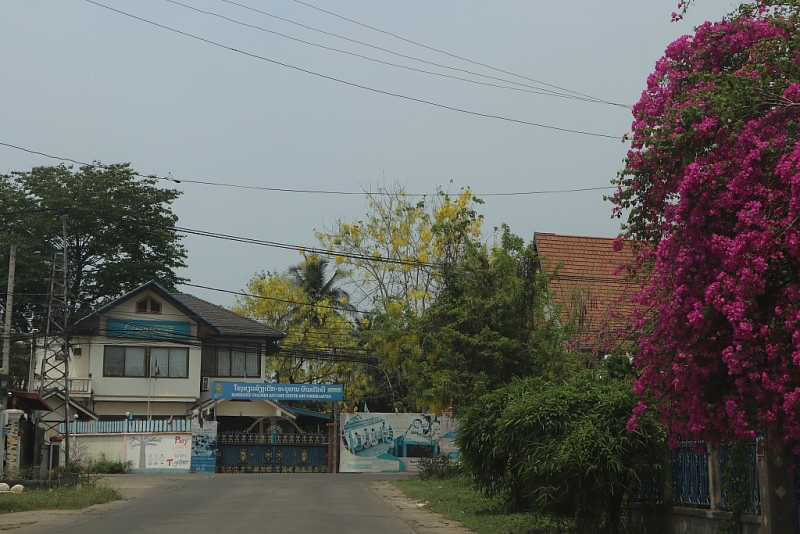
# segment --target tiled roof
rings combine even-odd
[[[564,324],[572,320],[577,330],[572,339],[580,339],[582,348],[598,347],[612,337],[618,339],[628,330],[633,306],[631,298],[640,286],[626,278],[626,273],[620,267],[627,265],[633,260],[633,252],[629,243],[624,243],[621,251],[615,252],[613,248],[614,238],[605,238],[559,235],[547,233],[536,233],[534,237],[542,268],[547,273],[557,272],[550,285],[554,303]]]
[[[276,329],[268,327],[257,321],[237,314],[227,309],[189,294],[173,293],[172,297],[194,312],[196,316],[213,327],[222,335],[231,336],[264,337],[280,339],[286,337],[284,333]]]

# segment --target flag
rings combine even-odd
[[[201,430],[204,426],[203,413],[203,409],[202,402],[198,410],[198,423]]]
[[[169,425],[167,426],[171,426],[173,423],[173,416],[172,413],[169,419],[167,424]]]
[[[157,379],[160,373],[160,372],[157,359],[156,357],[154,360],[153,372],[152,374],[153,378]]]

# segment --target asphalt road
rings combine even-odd
[[[281,534],[379,532],[383,534],[412,534],[430,531],[422,523],[407,514],[425,518],[433,515],[421,510],[415,510],[413,503],[396,505],[402,497],[385,494],[397,490],[375,483],[388,477],[378,475],[271,474],[267,475],[190,475],[170,476],[126,475],[108,478],[107,483],[120,489],[126,500],[72,512],[35,512],[4,515],[0,523],[0,529],[13,528],[15,532],[102,534],[136,532],[159,533],[260,533]],[[438,532],[450,531],[445,524],[431,525]],[[402,508],[408,509],[404,518]]]

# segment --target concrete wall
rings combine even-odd
[[[91,460],[97,461],[104,457],[107,461],[132,462],[128,473],[187,473],[189,469],[188,461],[190,455],[191,433],[148,433],[146,434],[76,434],[70,436],[70,453],[71,461],[86,467]],[[144,466],[139,465],[142,441],[150,442],[145,445]],[[179,465],[173,465],[173,457],[177,452],[186,462]],[[63,465],[63,446],[61,452],[61,465]]]
[[[681,507],[661,506],[634,505],[631,515],[632,532],[636,534],[717,534],[717,530],[724,520],[731,515],[725,511]],[[746,514],[742,518],[742,534],[763,534],[761,516]]]

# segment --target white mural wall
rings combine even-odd
[[[447,416],[436,417],[432,414],[365,413],[349,414],[342,414],[339,432],[340,472],[413,472],[418,470],[419,459],[441,454],[454,458],[458,458],[458,451],[453,442],[457,434],[457,421]]]

